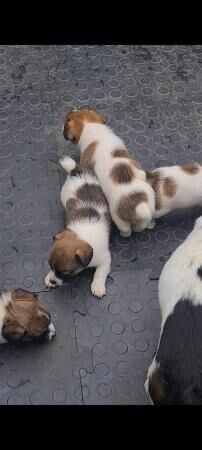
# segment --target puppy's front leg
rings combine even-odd
[[[109,252],[104,263],[96,268],[91,286],[91,291],[93,295],[99,298],[102,298],[105,294],[106,296],[106,291],[105,287],[107,276],[108,276],[110,272],[111,260],[111,256]]]
[[[51,269],[47,275],[46,275],[44,279],[44,283],[47,288],[56,288],[54,287],[59,286],[63,284],[62,280],[58,279],[55,274]]]

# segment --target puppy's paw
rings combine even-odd
[[[48,339],[50,341],[52,340],[56,333],[55,327],[54,326],[52,322],[51,322],[48,328],[49,328],[49,332]]]
[[[120,231],[120,235],[124,238],[127,238],[131,236],[132,232],[132,230],[126,232]]]
[[[101,283],[93,281],[91,285],[91,291],[93,295],[99,298],[102,298],[105,294],[106,296],[106,292],[105,285],[104,285]]]
[[[153,229],[154,228],[156,224],[155,220],[153,220],[149,223],[151,224],[148,224],[147,229]]]
[[[50,273],[48,273],[44,278],[44,283],[45,287],[49,288],[53,288],[52,289],[56,287],[57,286],[57,282],[52,278],[51,277]]]

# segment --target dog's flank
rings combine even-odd
[[[179,166],[161,167],[151,172],[147,172],[147,180],[155,192],[155,209],[154,218],[158,218],[176,209],[189,208],[202,205],[202,164],[196,163],[189,163]]]

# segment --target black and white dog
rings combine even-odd
[[[149,368],[145,384],[145,388],[153,404],[158,405],[187,405],[202,404],[202,216],[197,219],[193,230],[183,243],[176,250],[165,265],[160,277],[159,284],[159,300],[162,317],[161,333],[157,351],[153,361]]]

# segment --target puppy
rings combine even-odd
[[[147,180],[153,188],[155,193],[155,209],[154,218],[158,218],[168,213],[173,210],[198,206],[202,205],[202,165],[197,163],[190,163],[180,166],[163,167],[147,173]]]
[[[80,163],[82,167],[94,170],[99,180],[104,193],[108,201],[112,219],[120,231],[122,237],[129,237],[133,231],[139,232],[147,228],[153,228],[153,224],[152,219],[155,208],[154,191],[146,180],[146,173],[142,170],[140,165],[134,160],[125,148],[123,141],[105,124],[105,119],[99,114],[91,110],[82,109],[78,110],[74,110],[65,117],[64,124],[64,138],[79,145],[81,156]]]
[[[43,306],[38,303],[36,295],[21,289],[17,289],[1,293],[0,298],[0,344],[3,344],[7,342],[32,341],[36,341],[51,340],[55,334],[55,328],[51,321],[51,317],[48,311]]]
[[[77,274],[87,267],[96,267],[91,287],[92,294],[100,298],[105,295],[105,285],[107,277],[110,271],[111,259],[109,248],[110,222],[111,223],[108,205],[97,178],[94,174],[87,171],[82,171],[72,158],[66,157],[59,162],[68,174],[66,181],[61,190],[61,200],[66,212],[66,229],[58,234],[54,237],[54,242],[49,255],[49,262],[51,270],[44,279],[46,287],[54,287],[61,284],[67,279]]]
[[[202,240],[202,216],[197,219],[193,230],[184,242],[172,255],[165,265],[160,277],[159,284],[159,299],[162,317],[161,333],[157,353],[148,371],[147,379],[145,385],[146,390],[149,395],[151,400],[156,405],[183,404],[202,404],[202,252],[201,248]]]

